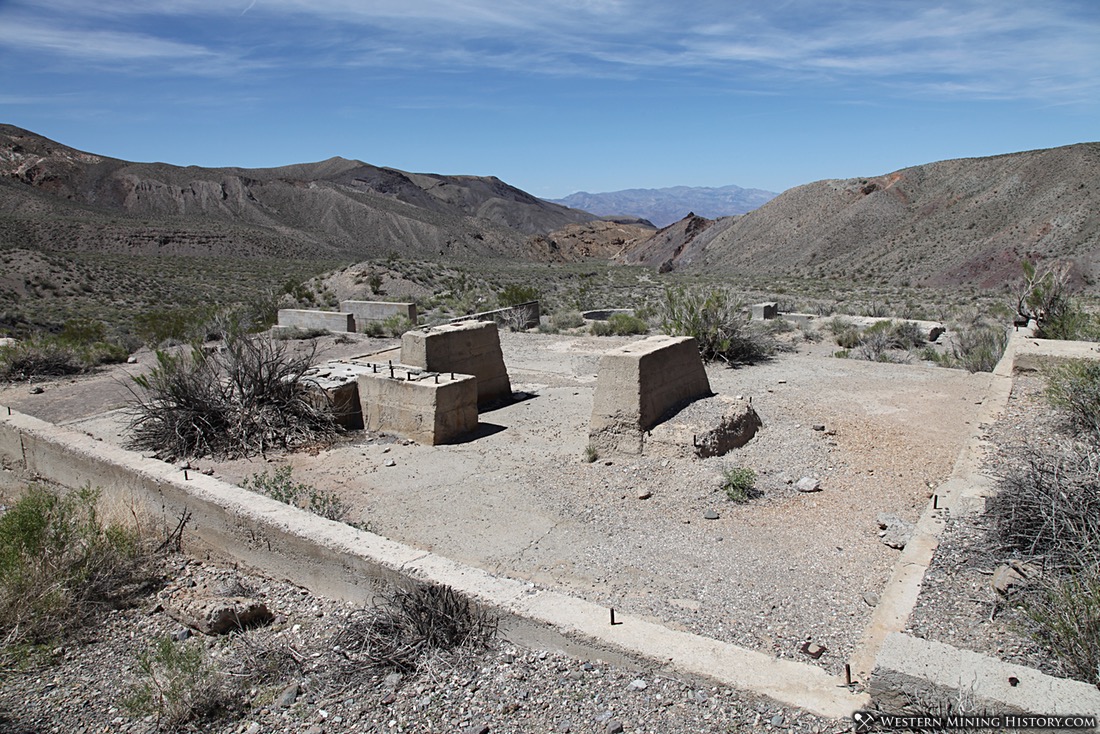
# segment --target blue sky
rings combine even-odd
[[[342,156],[411,171],[493,175],[542,197],[640,187],[737,185],[778,191],[819,179],[877,175],[915,164],[1100,140],[1100,2],[996,0],[745,1],[561,0],[543,3],[497,0],[0,0],[0,119],[83,150],[133,160],[209,166],[273,166]]]

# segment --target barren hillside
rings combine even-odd
[[[742,216],[719,219],[709,228],[697,221],[676,223],[635,246],[623,260],[658,266],[755,274],[864,279],[901,284],[940,286],[965,283],[990,288],[1018,277],[1024,257],[1073,259],[1084,282],[1094,283],[1100,274],[1100,142],[992,157],[945,161],[910,168],[874,178],[820,181],[791,189],[755,211]]]
[[[340,158],[320,162],[265,169],[179,167],[160,163],[133,163],[78,151],[16,127],[0,125],[0,245],[138,254],[239,256],[266,255],[301,257],[347,255],[370,257],[394,252],[419,256],[524,255],[529,237],[595,219],[593,215],[540,200],[493,177],[414,174]]]

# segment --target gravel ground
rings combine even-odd
[[[1029,636],[1026,620],[1011,597],[1006,598],[995,591],[991,583],[995,569],[1010,558],[998,550],[985,516],[975,516],[952,518],[948,523],[924,580],[908,629],[914,635],[982,653],[1005,661],[1033,667],[1054,675],[1065,675],[1055,660]],[[1024,373],[1016,376],[1006,409],[985,436],[992,446],[986,458],[984,471],[993,476],[1001,476],[1019,461],[1027,447],[1039,448],[1052,445],[1068,436],[1066,424],[1042,397],[1046,381],[1039,375]]]
[[[148,680],[137,667],[138,654],[165,636],[185,637],[170,643],[179,648],[203,646],[217,671],[202,676],[203,682],[226,682],[238,691],[229,709],[195,721],[161,726],[164,731],[198,731],[231,734],[320,734],[342,732],[637,732],[729,732],[744,731],[839,732],[849,730],[848,723],[823,720],[749,694],[649,668],[626,669],[598,661],[585,662],[557,653],[524,650],[498,640],[484,650],[429,657],[417,672],[403,675],[384,670],[360,669],[345,675],[333,636],[360,609],[316,597],[292,585],[175,555],[165,562],[165,587],[133,607],[106,613],[99,625],[83,631],[79,638],[27,657],[20,672],[8,676],[0,687],[0,730],[12,734],[150,733],[159,730],[155,713],[134,712],[126,705],[137,685]],[[276,616],[272,624],[217,638],[189,632],[163,610],[180,592],[193,586],[242,587]],[[289,658],[272,672],[263,655],[291,650],[301,663]]]

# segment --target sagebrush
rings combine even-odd
[[[330,441],[337,431],[330,404],[320,390],[311,390],[304,373],[311,367],[314,350],[296,354],[285,344],[261,336],[238,334],[227,334],[220,349],[209,351],[196,347],[177,353],[157,351],[157,364],[149,373],[134,377],[129,446],[154,452],[166,459],[208,456],[230,458],[247,456],[273,449],[289,449]]]

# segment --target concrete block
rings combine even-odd
[[[363,422],[367,430],[391,433],[428,445],[447,443],[475,429],[478,423],[477,402],[477,379],[471,375],[427,373],[395,365],[392,370],[388,367],[379,368],[378,373],[361,374],[357,379]]]
[[[364,427],[357,379],[360,375],[377,372],[379,367],[370,363],[350,362],[342,360],[335,360],[316,365],[303,373],[303,383],[309,388],[313,398],[320,404],[327,403],[332,409],[336,422],[347,430],[358,430]]]
[[[477,383],[477,402],[480,406],[496,400],[511,398],[511,387],[500,346],[498,329],[495,323],[482,321],[465,321],[406,332],[402,337],[401,364],[434,372],[473,375]]]
[[[642,433],[650,429],[671,412],[698,398],[712,395],[695,338],[658,335],[620,347],[605,354],[599,365],[590,426],[590,440],[598,449],[639,453],[642,449]]]
[[[294,327],[302,329],[323,329],[334,332],[355,332],[355,323],[353,315],[349,313],[298,309],[279,309],[278,314],[278,326],[283,327]]]
[[[403,303],[345,300],[339,303],[340,311],[352,314],[354,318],[354,330],[361,331],[366,323],[374,321],[382,321],[395,316],[404,317],[414,326],[417,322],[417,311],[415,303]]]
[[[751,305],[751,316],[752,320],[770,320],[778,317],[778,304],[775,302],[764,302]]]
[[[912,700],[938,702],[965,700],[978,709],[1008,714],[1094,714],[1100,710],[1100,690],[1087,683],[1052,677],[1034,669],[997,660],[981,654],[901,633],[892,633],[886,638],[878,656],[870,687],[873,701],[884,711],[897,712]]]

